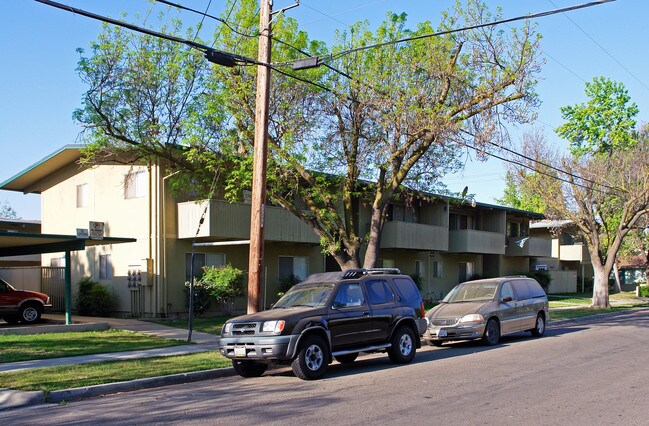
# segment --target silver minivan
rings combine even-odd
[[[508,276],[464,282],[455,286],[441,302],[427,313],[428,327],[423,337],[429,344],[440,346],[444,341],[480,339],[487,345],[494,345],[498,343],[501,336],[522,331],[529,331],[538,338],[544,334],[548,315],[548,300],[545,292],[536,280],[523,276]]]

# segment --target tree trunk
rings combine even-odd
[[[383,208],[373,207],[370,225],[368,244],[364,259],[363,268],[371,268],[375,267],[379,255],[383,221]]]
[[[614,293],[618,293],[622,291],[621,286],[619,272],[617,261],[613,263],[614,279]]]
[[[604,308],[610,308],[609,298],[608,283],[608,276],[610,271],[606,271],[603,266],[594,264],[594,282],[592,303],[591,307]]]

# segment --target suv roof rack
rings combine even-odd
[[[400,276],[401,272],[398,268],[361,268],[357,269],[350,269],[343,272],[342,279],[353,279],[358,278],[364,275],[373,275],[396,274]]]

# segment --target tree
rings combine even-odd
[[[5,201],[0,204],[0,218],[9,219],[20,219],[20,217],[18,217],[16,212],[7,201]]]
[[[591,83],[586,83],[585,93],[589,98],[588,103],[561,107],[562,118],[567,121],[556,129],[557,134],[570,142],[571,153],[575,156],[580,156],[588,154],[603,155],[611,155],[615,150],[626,149],[634,145],[636,141],[633,135],[633,131],[636,125],[635,117],[639,111],[636,103],[630,102],[630,98],[624,85],[603,77],[595,77]]]
[[[364,267],[375,265],[389,201],[399,196],[416,203],[403,188],[431,189],[445,172],[454,168],[467,143],[479,149],[487,141],[507,142],[503,121],[528,122],[537,103],[534,87],[540,64],[537,56],[539,37],[529,22],[509,32],[493,27],[421,39],[341,56],[326,67],[300,71],[283,68],[272,73],[269,134],[268,199],[297,215],[320,237],[324,251],[332,255],[343,269],[361,266],[361,252],[365,249]],[[84,107],[75,115],[101,150],[89,151],[93,162],[115,147],[130,146],[136,150],[135,157],[159,156],[188,171],[192,179],[206,181],[218,169],[229,199],[241,199],[241,191],[251,186],[255,67],[212,67],[207,74],[197,55],[168,43],[107,28],[93,48],[93,56],[80,60],[80,73],[90,87],[84,99]],[[353,25],[353,34],[341,33],[338,44],[329,49],[299,30],[295,21],[279,14],[273,25],[273,64],[290,63],[307,55],[333,58],[351,45],[361,46],[436,32],[430,22],[421,23],[413,30],[406,28],[406,15],[390,14],[374,33],[363,22]],[[220,26],[215,35],[214,48],[255,58],[258,43],[254,29],[257,5],[254,0],[237,1],[230,21],[240,24]],[[438,31],[499,19],[500,15],[492,16],[482,2],[471,0],[444,13]],[[372,209],[369,234],[358,220],[359,205],[366,204]],[[172,21],[171,32],[180,32],[178,21]],[[179,145],[185,147],[179,160],[174,159]],[[171,73],[170,83],[165,80],[165,73]],[[305,84],[294,77],[316,83]]]
[[[507,170],[505,178],[505,186],[502,198],[495,200],[500,204],[521,210],[525,210],[539,213],[543,213],[547,210],[545,203],[541,197],[534,193],[533,189],[526,185],[526,180],[533,179],[531,172],[520,171],[526,176],[522,179],[516,179],[515,170]]]
[[[219,113],[207,114],[203,90],[210,67],[201,53],[174,42],[131,32],[122,28],[105,24],[103,31],[91,45],[91,56],[84,56],[84,49],[77,49],[81,56],[76,70],[88,88],[82,99],[82,107],[76,110],[72,116],[84,127],[83,135],[87,145],[83,160],[91,164],[107,161],[121,161],[127,163],[162,159],[175,168],[190,172],[194,184],[208,179],[214,170],[209,149],[220,139],[219,126],[206,126],[203,120],[212,119]],[[161,16],[159,31],[179,36],[183,25],[173,17]],[[123,155],[126,150],[132,155]],[[192,28],[187,33],[193,35]],[[114,155],[119,150],[122,155]]]
[[[527,25],[508,36],[494,28],[419,40],[341,56],[329,68],[312,71],[299,77],[315,80],[330,91],[313,90],[275,73],[272,103],[280,108],[290,100],[288,116],[274,115],[269,141],[272,158],[269,164],[269,198],[305,221],[320,238],[325,252],[331,254],[343,269],[374,265],[378,257],[381,235],[389,202],[396,197],[410,198],[404,187],[430,190],[444,173],[456,167],[465,143],[480,146],[486,141],[507,138],[499,126],[503,119],[524,122],[531,118],[530,108],[535,107],[534,76],[539,66],[536,54],[538,39],[532,25]],[[362,22],[352,26],[352,34],[340,33],[338,44],[330,49],[333,57],[351,45],[363,46],[436,32],[429,22],[420,23],[414,31],[406,28],[406,16],[389,13],[382,25],[373,33]],[[249,134],[254,111],[250,87],[243,75],[231,75],[224,83],[238,111],[232,111],[239,133]],[[493,20],[483,3],[471,0],[465,7],[459,4],[443,17],[439,30]],[[371,208],[370,231],[365,235],[364,224],[359,223],[358,208],[363,203]],[[308,129],[300,135],[291,129]],[[366,255],[361,263],[362,249]]]
[[[560,155],[547,145],[546,141],[538,136],[526,139],[524,146],[524,154],[531,159],[526,162],[526,166],[532,168],[537,174],[519,173],[525,169],[519,168],[516,177],[534,189],[536,194],[543,199],[547,207],[546,217],[571,220],[584,237],[594,270],[594,284],[592,306],[597,307],[609,307],[608,279],[624,238],[649,212],[649,143],[642,141],[632,147],[612,151],[610,155],[591,155],[577,156],[573,154]],[[544,164],[560,165],[561,172],[550,168]],[[528,178],[535,175],[535,179]]]

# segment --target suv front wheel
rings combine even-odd
[[[305,380],[312,380],[320,378],[324,373],[327,367],[327,346],[324,340],[320,336],[314,335],[306,337],[300,346],[300,350],[291,365],[294,373],[298,378]]]
[[[388,350],[388,354],[391,361],[398,364],[403,364],[411,362],[415,355],[415,337],[411,328],[406,326],[401,326],[394,334],[391,340],[391,346]]]

